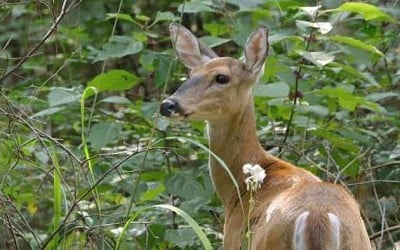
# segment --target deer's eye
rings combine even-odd
[[[220,74],[218,74],[217,76],[216,74],[215,80],[217,83],[223,85],[223,84],[227,84],[230,80],[230,78],[228,76]]]

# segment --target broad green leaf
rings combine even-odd
[[[126,90],[131,88],[135,86],[138,82],[138,78],[131,73],[124,70],[112,70],[105,73],[96,76],[95,78],[88,82],[87,87],[95,87],[98,92],[111,91],[115,91]],[[85,97],[85,99],[90,96],[94,94],[91,90]]]
[[[179,5],[178,10],[181,13],[189,13],[208,12],[216,12],[216,10],[215,9],[210,6],[212,6],[211,4],[207,4],[203,2],[186,2],[184,3]]]
[[[147,16],[142,14],[137,14],[139,15],[135,15],[135,19],[136,19],[143,22],[147,22],[151,20],[151,18]]]
[[[230,32],[230,28],[226,23],[216,22],[207,22],[209,23],[204,23],[203,26],[204,30],[208,32],[211,36],[218,37],[219,35],[226,34]]]
[[[314,105],[310,106],[301,106],[297,107],[297,111],[298,109],[299,113],[312,114],[322,117],[324,117],[328,115],[329,114],[329,110],[325,106],[319,105]]]
[[[113,36],[108,43],[104,44],[101,50],[92,49],[92,54],[93,62],[102,61],[112,58],[120,58],[129,55],[135,54],[140,52],[143,48],[143,43],[139,41],[136,41],[130,37],[126,36]]]
[[[90,130],[88,140],[90,143],[91,147],[97,150],[113,142],[114,142],[114,140],[118,138],[122,130],[122,124],[114,122],[100,122],[91,127]]]
[[[155,82],[157,87],[163,86],[166,83],[170,73],[173,61],[171,57],[163,55],[158,55],[154,60],[154,65],[155,73],[154,71],[155,77]]]
[[[350,92],[349,91],[342,88],[337,88],[325,87],[317,92],[323,95],[337,98],[339,105],[344,108],[350,111],[354,111],[357,106],[358,105],[363,102],[361,97],[357,97],[355,96]]]
[[[373,53],[378,55],[384,57],[384,54],[379,50],[375,47],[371,45],[369,45],[361,41],[351,37],[339,36],[333,36],[328,38],[329,40],[345,44],[361,49],[366,50]]]
[[[375,101],[373,102],[379,101],[390,98],[396,98],[400,99],[400,95],[398,93],[392,92],[386,92],[382,93],[372,93],[366,96],[366,99],[370,101]]]
[[[335,58],[334,56],[321,51],[322,52],[313,52],[299,51],[298,53],[304,58],[309,61],[311,62],[320,68],[321,68],[326,65],[333,61]]]
[[[300,36],[296,36],[292,34],[289,34],[284,32],[280,32],[269,36],[268,40],[270,44],[280,43],[281,42],[287,40],[292,40],[300,42],[302,42],[305,40]]]
[[[204,43],[210,47],[215,47],[228,42],[232,39],[227,39],[211,36],[205,36],[200,38]]]
[[[51,90],[49,94],[47,100],[48,98],[49,107],[53,107],[65,104],[74,103],[79,103],[79,101],[81,97],[81,95],[72,89],[69,89],[61,87],[53,87],[55,88],[51,88]]]
[[[158,183],[156,182],[154,183],[149,183],[149,185],[152,184],[151,185],[145,192],[141,193],[140,198],[141,201],[152,201],[156,200],[157,197],[165,191],[165,187],[162,183]]]
[[[331,132],[325,129],[315,129],[317,130],[312,130],[311,129],[310,134],[327,139],[328,140],[336,147],[353,152],[357,152],[358,150],[358,146],[352,142],[354,141],[349,139]]]
[[[128,14],[120,13],[107,13],[106,16],[106,20],[114,19],[118,18],[118,20],[121,20],[133,23],[136,23],[134,19]]]
[[[193,193],[196,193],[196,197],[207,198],[208,193],[206,191],[203,185],[197,181],[195,177],[190,174],[186,173],[181,173],[181,172],[173,175],[165,181],[166,190],[170,193],[184,198],[189,200],[193,197]]]
[[[289,121],[293,107],[292,106],[288,104],[284,105],[284,104],[279,105],[275,104],[275,105],[269,102],[269,115],[271,115],[271,118],[276,119],[280,119],[282,118]]]
[[[164,12],[158,11],[155,19],[153,23],[151,24],[153,25],[159,22],[164,21],[175,21],[179,20],[179,17],[175,16],[172,12],[166,11],[168,12]]]
[[[226,0],[225,2],[238,6],[240,10],[249,9],[253,10],[259,5],[265,3],[265,0]]]
[[[379,21],[396,22],[394,18],[383,12],[378,8],[376,6],[365,3],[359,2],[347,2],[345,3],[344,3],[336,9],[332,10],[334,11],[349,12],[359,13],[358,14],[362,15],[365,20],[375,20]]]
[[[301,30],[305,31],[307,27],[308,29],[309,27],[317,29],[321,34],[325,34],[329,33],[332,29],[333,27],[331,23],[327,22],[311,22],[300,20],[296,20],[296,24]]]
[[[166,240],[174,244],[174,246],[178,247],[180,249],[184,249],[188,247],[193,246],[196,242],[195,240],[196,236],[195,232],[192,229],[188,228],[179,228],[177,229],[167,229],[166,233],[165,234],[165,240]]]
[[[162,205],[155,205],[152,207],[158,208],[162,208],[167,209],[174,212],[184,219],[194,231],[195,232],[202,243],[205,250],[211,250],[213,249],[211,244],[209,240],[206,235],[195,220],[192,217],[182,210],[174,206],[161,204]]]
[[[274,82],[276,83],[265,84],[267,85],[261,84],[259,84],[254,87],[254,91],[253,92],[255,96],[268,97],[276,98],[279,97],[286,97],[289,95],[290,87],[284,82]]]

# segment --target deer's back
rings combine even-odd
[[[300,249],[350,249],[355,250],[360,249],[370,249],[370,243],[360,214],[358,205],[352,197],[342,186],[320,181],[309,172],[278,160],[274,167],[267,168],[267,178],[261,189],[254,194],[255,208],[250,218],[252,235],[252,249],[272,249],[281,250],[294,249],[295,244]],[[243,214],[240,204],[236,204],[227,214],[225,229],[225,238],[224,243],[225,249],[238,249],[243,245],[241,241],[243,233],[249,230],[245,227]],[[246,194],[242,198],[246,206],[250,195]],[[339,238],[339,243],[334,241],[335,236]],[[314,246],[308,248],[309,244]]]

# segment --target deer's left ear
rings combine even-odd
[[[198,40],[190,31],[183,26],[176,23],[171,23],[169,27],[170,33],[171,38],[175,47],[177,55],[180,61],[185,64],[188,68],[192,69],[200,66],[209,60],[217,56],[213,50],[205,45],[202,41]]]
[[[245,62],[248,68],[252,73],[257,80],[263,72],[265,60],[268,54],[269,45],[268,42],[268,29],[265,27],[260,27],[255,31],[251,34],[247,40],[245,48]]]

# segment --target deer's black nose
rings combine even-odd
[[[179,113],[178,108],[179,110],[178,106],[179,106],[177,102],[173,99],[168,98],[161,103],[160,107],[160,111],[161,115],[168,117],[172,115],[174,113]]]

